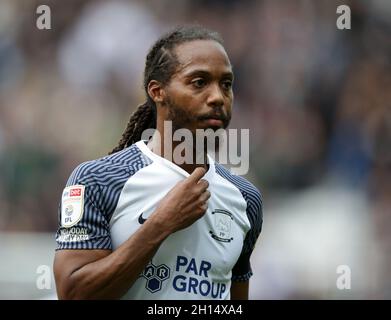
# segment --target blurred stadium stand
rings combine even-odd
[[[55,246],[53,242],[53,234],[49,233],[15,232],[0,233],[0,241],[1,245],[0,252],[1,261],[0,268],[0,299],[6,300],[11,299],[56,299],[55,284],[52,272],[44,289],[39,277],[44,275],[42,270],[38,268],[43,265],[45,269],[52,270]]]

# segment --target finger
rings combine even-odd
[[[200,208],[203,212],[204,213],[207,211],[208,207],[207,203],[203,203],[205,204],[202,204]]]
[[[197,183],[198,184],[196,185],[200,187],[200,191],[203,192],[209,187],[209,182],[207,180],[203,179],[202,179]]]
[[[189,177],[186,178],[186,182],[187,181],[191,183],[196,183],[205,175],[206,171],[205,169],[201,167],[197,167],[192,173]]]
[[[211,194],[209,191],[204,191],[206,192],[202,193],[199,199],[201,200],[199,201],[205,202],[210,198]]]
[[[194,186],[192,186],[192,190],[194,190],[194,194],[198,196],[205,192],[209,186],[209,182],[203,179],[202,179]]]

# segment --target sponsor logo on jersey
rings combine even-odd
[[[210,230],[209,232],[214,239],[223,242],[229,242],[233,240],[233,238],[231,235],[233,216],[229,211],[221,209],[215,209],[212,213],[214,216],[214,230]]]
[[[69,242],[84,241],[89,240],[88,228],[74,227],[70,227],[72,228],[62,229],[61,228],[60,233],[58,236],[56,240],[60,242]]]
[[[186,292],[214,299],[223,299],[226,291],[226,284],[224,283],[213,281],[209,275],[212,265],[209,261],[203,260],[197,262],[195,258],[188,258],[184,256],[177,256],[175,272],[182,273],[175,276],[172,283],[174,289],[179,292]]]
[[[62,227],[69,228],[77,224],[81,219],[83,215],[84,209],[84,195],[85,187],[82,185],[76,185],[70,186],[65,188],[62,195],[61,210],[61,223]]]
[[[162,288],[162,283],[170,277],[170,268],[164,264],[159,264],[161,265],[155,266],[151,261],[146,267],[141,275],[143,277],[147,280],[146,283],[145,287],[149,292],[154,293],[160,291]]]
[[[212,268],[212,264],[205,260],[198,261],[194,258],[188,258],[184,256],[177,256],[176,260],[175,269],[171,270],[166,264],[155,265],[151,262],[147,265],[141,275],[141,276],[147,280],[145,287],[149,292],[154,293],[162,290],[163,282],[173,276],[172,281],[167,282],[176,292],[191,293],[197,296],[201,296],[213,299],[224,299],[226,292],[226,283],[216,282],[211,279],[209,272]]]

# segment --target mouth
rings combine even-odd
[[[201,120],[205,123],[209,126],[212,127],[223,127],[224,123],[222,119],[218,118],[206,118]]]
[[[209,114],[202,116],[198,119],[207,126],[210,127],[217,127],[221,128],[224,127],[226,120],[225,116],[222,114]]]

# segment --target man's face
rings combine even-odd
[[[167,108],[167,120],[171,120],[173,124],[173,129],[186,128],[190,130],[194,133],[196,129],[206,129],[210,128],[214,130],[227,127],[230,121],[233,98],[232,86],[233,80],[233,74],[231,65],[227,55],[224,49],[219,43],[209,40],[197,40],[178,45],[174,50],[179,61],[179,65],[174,75],[164,89],[166,93],[166,98],[164,102]]]

